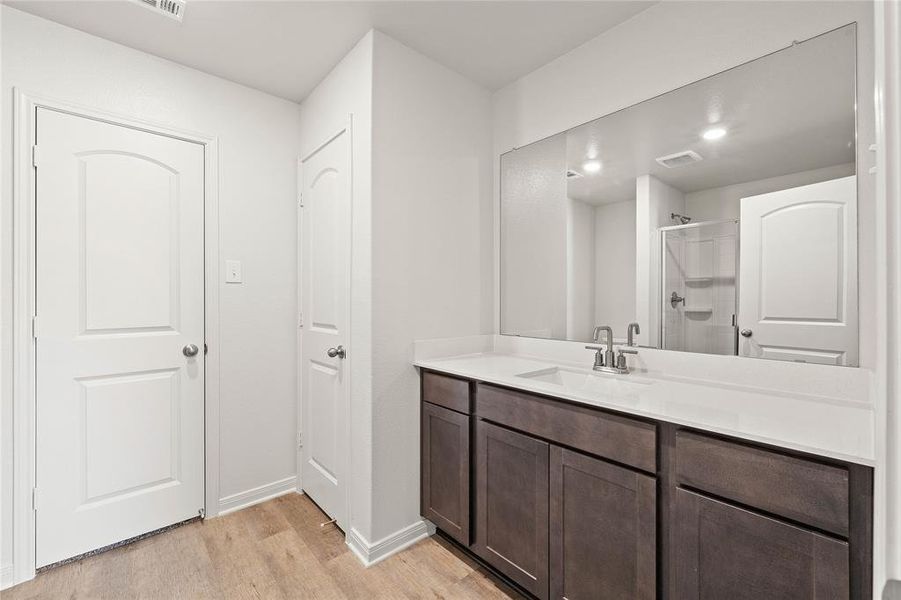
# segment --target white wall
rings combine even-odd
[[[595,316],[596,324],[610,324],[619,338],[625,338],[627,331],[627,324],[636,320],[636,304],[635,300],[636,282],[636,204],[634,200],[596,206],[595,211],[595,222],[594,229],[596,238],[595,275]]]
[[[12,156],[12,85],[27,91],[159,124],[219,136],[219,228],[221,259],[243,260],[243,285],[220,285],[220,498],[295,475],[295,215],[296,159],[300,152],[298,136],[299,109],[297,105],[3,6],[0,10],[2,24],[2,211],[0,215],[2,243],[2,395],[2,565],[11,561],[11,416]]]
[[[855,174],[855,164],[849,164],[837,165],[770,178],[692,192],[685,194],[685,214],[691,217],[694,222],[713,220],[736,219],[740,217],[740,198],[826,181]]]
[[[493,243],[490,184],[490,97],[487,91],[376,30],[368,33],[302,104],[300,130],[304,154],[321,144],[353,114],[351,338],[347,349],[351,375],[350,520],[353,537],[372,544],[419,521],[419,383],[412,361],[413,340],[491,332],[492,325],[493,270],[480,260],[485,246]]]
[[[674,224],[670,217],[672,213],[684,214],[685,202],[682,192],[651,175],[645,174],[636,179],[635,223],[636,235],[636,271],[635,290],[637,320],[642,331],[636,337],[636,343],[658,348],[660,336],[660,267],[661,248],[658,228]]]
[[[595,262],[596,248],[595,225],[595,206],[568,198],[566,202],[566,339],[591,341],[595,322]]]
[[[352,227],[350,312],[352,323],[348,348],[348,359],[351,376],[351,424],[349,489],[351,526],[369,532],[372,516],[372,268],[372,107],[373,33],[369,32],[355,46],[303,102],[301,111],[300,132],[302,147],[301,156],[305,156],[342,128],[352,116]]]
[[[858,22],[858,173],[866,174],[874,159],[868,149],[874,140],[873,95],[873,42],[872,3],[845,1],[834,2],[806,1],[761,2],[736,0],[728,2],[661,2],[494,93],[494,156],[522,146],[785,47],[794,41],[806,39],[852,22]],[[861,366],[872,367],[875,359],[875,331],[874,182],[872,177],[860,177],[859,229]],[[485,256],[484,261],[496,261],[496,257]]]
[[[379,32],[374,33],[372,239],[373,351],[373,500],[371,529],[363,533],[371,543],[419,521],[419,378],[412,364],[414,340],[491,332],[492,271],[481,262],[486,246],[491,248],[490,95],[485,89]]]

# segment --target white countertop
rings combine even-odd
[[[579,403],[691,427],[712,432],[850,462],[871,466],[875,463],[874,436],[875,432],[874,409],[869,405],[850,400],[806,394],[787,393],[745,386],[640,372],[625,375],[595,374],[599,377],[638,384],[627,386],[609,385],[611,389],[602,391],[567,389],[553,383],[517,376],[521,374],[557,367],[591,372],[585,365],[564,364],[541,359],[492,352],[445,358],[421,358],[413,362],[416,366],[461,377],[547,395]]]

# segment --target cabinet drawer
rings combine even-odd
[[[753,507],[802,523],[847,537],[849,532],[849,486],[848,471],[843,468],[807,460],[752,446],[687,432],[681,431],[676,434],[676,475],[678,482]]]
[[[466,414],[471,414],[470,387],[469,381],[431,372],[423,372],[422,377],[422,400],[437,405]]]
[[[652,424],[588,408],[488,385],[478,385],[476,397],[476,413],[479,417],[611,460],[650,472],[656,472],[656,427]]]

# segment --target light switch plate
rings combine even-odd
[[[225,267],[226,270],[225,283],[242,283],[242,266],[240,261],[236,260],[225,260]]]

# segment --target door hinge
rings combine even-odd
[[[31,325],[33,339],[37,339],[38,337],[38,317],[33,315]]]
[[[204,350],[204,355],[206,356],[208,353],[208,346],[205,342],[203,346]]]
[[[32,148],[32,163],[33,167],[37,168],[38,167],[39,159],[39,149],[37,145],[33,145]]]
[[[32,510],[35,511],[37,510],[37,497],[38,491],[36,487],[34,487],[32,491]]]
[[[304,448],[303,447],[303,442],[302,433],[298,431],[297,438],[297,445],[298,449]]]
[[[298,205],[301,209],[302,208],[304,207],[303,200],[303,195],[301,192],[298,197]]]
[[[298,316],[298,328],[303,328],[303,314],[301,311]]]

